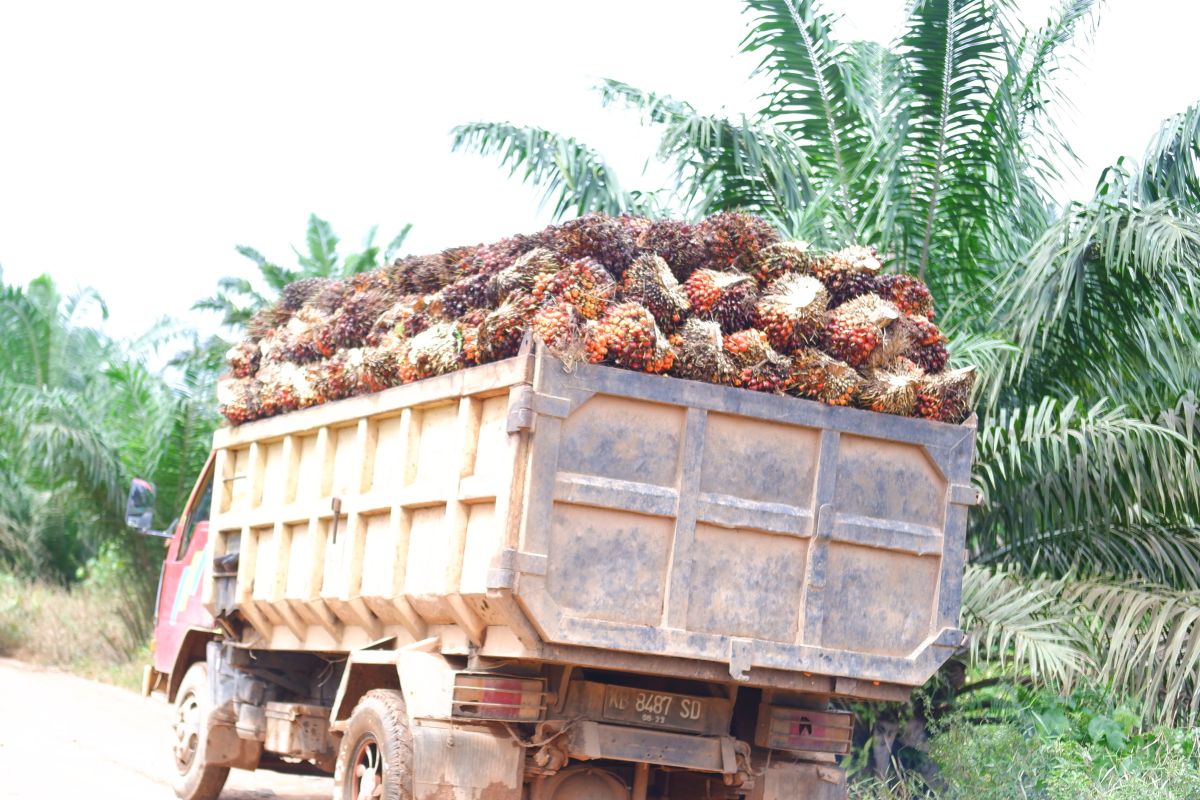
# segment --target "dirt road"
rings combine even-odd
[[[170,784],[173,768],[170,753],[169,707],[162,699],[146,699],[128,691],[0,658],[0,798],[7,800],[36,800],[54,798],[144,800],[170,800],[175,797]],[[226,800],[265,800],[270,797],[291,800],[328,800],[333,786],[330,779],[233,770],[222,797]]]

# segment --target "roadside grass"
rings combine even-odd
[[[135,690],[140,687],[142,666],[149,660],[148,642],[141,636],[145,623],[131,607],[128,596],[117,589],[85,582],[69,588],[0,574],[0,655],[42,665],[59,667],[88,678]]]

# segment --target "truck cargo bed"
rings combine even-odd
[[[869,683],[919,686],[962,644],[958,624],[967,507],[978,500],[970,481],[975,422],[954,426],[586,364],[569,371],[547,354],[531,354],[218,432],[212,558],[238,552],[236,574],[210,573],[205,602],[217,616],[239,613],[249,624],[242,636],[268,647],[346,652],[390,636],[399,644],[438,635],[443,651],[611,666],[636,671],[725,676],[760,684],[825,679],[832,693],[870,697]]]

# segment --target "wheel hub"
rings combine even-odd
[[[358,744],[353,761],[354,777],[356,788],[355,800],[372,800],[383,797],[383,782],[384,766],[378,741],[373,737],[368,735]]]
[[[181,773],[185,773],[191,765],[195,758],[198,750],[200,726],[200,710],[196,695],[188,693],[177,705],[176,716],[173,726],[175,738],[173,750],[177,768]]]

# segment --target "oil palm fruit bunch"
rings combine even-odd
[[[936,325],[923,316],[910,315],[900,319],[900,326],[906,332],[911,343],[905,352],[906,356],[923,368],[926,372],[933,373],[941,372],[948,361],[947,337]]]
[[[442,319],[450,320],[458,318],[473,310],[489,305],[490,295],[488,288],[489,276],[481,274],[458,277],[430,297],[429,304],[433,312]]]
[[[610,274],[620,278],[636,252],[631,230],[618,219],[599,212],[593,212],[562,224],[547,228],[538,238],[542,245],[554,251],[565,261],[575,261],[586,258],[597,260]]]
[[[724,350],[732,360],[737,368],[741,369],[758,363],[766,359],[772,349],[768,338],[763,331],[754,328],[751,328],[725,335],[722,344]]]
[[[868,370],[865,381],[858,395],[858,402],[861,407],[869,410],[897,415],[911,416],[915,408],[918,388],[925,377],[924,370],[907,358],[900,357],[887,366]]]
[[[789,394],[835,406],[849,405],[855,398],[863,383],[862,377],[853,367],[815,348],[808,347],[799,349],[793,353],[790,373],[787,388]]]
[[[814,276],[820,279],[830,293],[830,307],[837,306],[863,294],[874,292],[878,272],[883,265],[871,247],[851,246],[814,261],[811,268]]]
[[[724,332],[730,333],[748,328],[753,321],[757,295],[755,282],[748,274],[702,269],[693,273],[683,285],[693,312],[703,318],[717,320]]]
[[[573,303],[562,301],[541,306],[534,314],[530,326],[531,333],[545,345],[550,353],[561,360],[570,369],[585,356],[588,321]]]
[[[671,373],[679,377],[715,384],[733,385],[740,375],[740,369],[724,346],[724,336],[718,323],[692,317],[685,322],[679,335],[676,347],[678,355]]]
[[[536,247],[514,259],[512,263],[499,271],[491,274],[487,288],[492,302],[497,302],[517,291],[532,291],[540,276],[555,274],[563,267],[563,263],[555,253],[543,247]]]
[[[753,275],[760,284],[765,286],[787,275],[811,272],[816,258],[809,244],[803,241],[777,242],[764,248],[760,258],[753,270]]]
[[[445,374],[458,369],[464,366],[463,345],[463,331],[460,324],[453,322],[437,322],[409,340],[408,359],[419,379]]]
[[[744,388],[754,391],[778,394],[783,394],[791,383],[792,359],[779,353],[768,346],[767,352],[759,362],[743,368],[736,383]]]
[[[883,330],[901,316],[895,305],[874,294],[864,294],[834,309],[828,315],[820,340],[821,347],[832,356],[855,367],[862,365],[883,340]]]
[[[414,373],[403,369],[406,359],[406,347],[402,345],[390,346],[363,347],[361,361],[363,373],[361,380],[367,391],[378,391],[400,385],[406,382],[405,377]]]
[[[259,343],[252,340],[246,340],[235,345],[228,350],[225,357],[230,366],[233,376],[237,378],[250,378],[258,371],[261,361],[262,354]]]
[[[755,306],[755,323],[767,336],[772,346],[782,353],[789,353],[815,339],[820,333],[824,325],[829,296],[823,284],[814,277],[798,274],[787,274],[771,284]]]
[[[927,286],[914,276],[900,273],[876,276],[874,292],[892,302],[905,314],[922,316],[931,321],[934,317],[934,309],[932,296]]]
[[[765,248],[780,241],[780,236],[773,226],[760,217],[739,212],[725,211],[707,217],[697,226],[705,248],[705,256],[708,266],[715,269],[752,269],[758,263]]]
[[[259,412],[261,416],[271,416],[292,411],[300,407],[296,387],[296,373],[303,374],[305,368],[289,363],[282,363],[267,366],[260,370],[257,378],[260,388],[259,399]]]
[[[403,333],[407,327],[406,322],[423,309],[425,304],[424,296],[419,295],[407,295],[400,298],[394,302],[377,317],[365,339],[367,345],[377,345],[388,335],[397,331]]]
[[[533,298],[540,303],[569,303],[575,306],[584,317],[595,320],[600,317],[609,301],[616,293],[616,281],[600,262],[592,258],[584,257],[576,260],[554,273],[545,273],[538,276],[532,291]]]
[[[255,378],[226,378],[219,381],[217,386],[218,408],[220,413],[235,425],[250,421],[262,416],[259,401],[261,386]]]
[[[365,341],[381,314],[388,310],[392,299],[387,292],[376,288],[368,288],[349,296],[331,323],[330,334],[333,344],[339,348],[348,348],[360,346]]]
[[[690,310],[690,304],[686,293],[663,258],[652,253],[647,253],[638,257],[625,272],[622,287],[623,299],[640,303],[650,311],[660,328],[667,332],[677,330]]]
[[[519,351],[531,318],[538,305],[530,293],[524,292],[514,292],[496,309],[487,314],[479,328],[479,340],[480,359],[482,363],[505,359],[516,355]]]
[[[918,384],[914,412],[918,417],[957,424],[962,422],[970,413],[970,397],[977,375],[973,366],[925,376]]]
[[[443,252],[431,255],[413,256],[405,257],[394,262],[392,272],[399,291],[406,294],[413,293],[432,293],[451,282],[455,276],[455,265]]]
[[[637,238],[635,244],[640,251],[656,255],[664,259],[678,281],[684,281],[697,269],[703,265],[706,254],[702,235],[696,226],[681,220],[664,219],[650,222]]]
[[[667,338],[659,329],[653,317],[647,309],[634,302],[625,302],[611,305],[592,330],[587,343],[588,360],[593,363],[606,360],[618,366],[633,370],[651,373],[663,373],[670,369],[674,362],[675,354]]]

